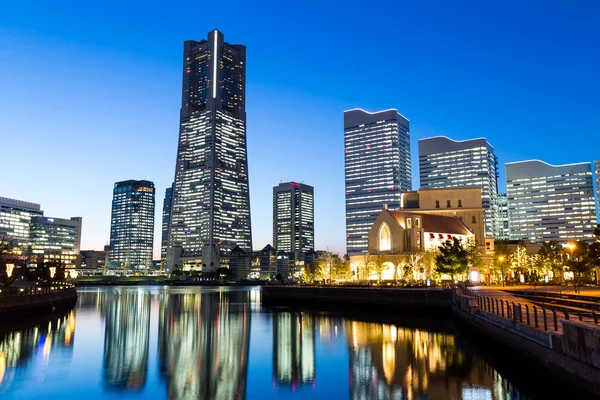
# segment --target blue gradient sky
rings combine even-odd
[[[147,178],[157,186],[157,216],[155,250],[160,246],[160,211],[165,189],[173,179],[180,107],[182,40],[202,40],[212,28],[221,29],[227,42],[247,44],[247,127],[254,248],[260,248],[272,241],[272,187],[281,181],[298,180],[315,186],[316,246],[344,253],[343,110],[356,107],[373,110],[396,108],[411,121],[414,188],[418,188],[417,139],[442,134],[458,140],[484,136],[492,143],[501,162],[501,190],[504,190],[504,162],[535,158],[556,164],[600,159],[600,136],[597,119],[600,108],[600,54],[598,50],[600,6],[597,1],[455,1],[325,2],[211,2],[173,1],[161,5],[150,2],[11,1],[0,4],[0,195],[40,203],[48,217],[83,216],[83,249],[100,249],[109,239],[112,188],[115,181]]]

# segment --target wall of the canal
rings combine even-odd
[[[571,321],[561,321],[563,334],[539,330],[478,309],[476,298],[454,293],[448,289],[407,289],[322,287],[265,286],[262,293],[263,304],[267,306],[287,306],[337,308],[341,310],[368,309],[384,312],[388,307],[396,313],[400,310],[424,310],[453,315],[465,325],[527,358],[558,375],[566,377],[575,384],[591,392],[600,396],[600,330],[598,326]]]
[[[55,311],[61,311],[70,309],[77,303],[77,291],[73,288],[50,293],[28,295],[16,296],[6,296],[0,297],[0,318],[3,321],[17,321],[29,316],[40,316],[49,314]]]
[[[451,307],[452,293],[450,289],[405,289],[401,290],[384,288],[340,287],[329,287],[265,286],[262,290],[262,301],[264,305],[271,306],[283,305],[287,306],[337,308],[349,310],[359,310],[385,312],[387,308],[403,307],[406,311],[426,309],[432,311],[444,313],[451,315]]]

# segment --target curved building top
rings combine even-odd
[[[402,122],[404,120],[408,125],[409,120],[397,111],[397,109],[390,109],[374,112],[369,112],[359,108],[347,110],[344,111],[344,129],[358,126],[362,124],[369,124],[384,120],[398,120]]]
[[[526,178],[550,176],[568,174],[593,172],[591,162],[587,162],[558,165],[553,165],[540,160],[526,160],[524,161],[506,163],[506,174],[507,180]]]
[[[470,149],[476,147],[486,147],[489,151],[493,152],[493,146],[487,142],[487,138],[479,138],[457,141],[444,136],[438,136],[429,138],[419,139],[418,143],[419,151],[419,156],[460,150]]]

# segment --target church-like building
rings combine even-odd
[[[398,279],[421,280],[429,278],[433,265],[433,257],[423,257],[424,254],[429,254],[448,240],[456,238],[466,245],[469,240],[475,240],[484,260],[489,262],[489,257],[493,249],[493,239],[485,237],[484,212],[481,201],[481,188],[428,189],[403,193],[402,209],[390,210],[384,207],[368,233],[368,253],[352,256],[350,260],[353,279],[358,280],[394,280]],[[473,267],[469,269],[469,279],[477,281],[483,280],[488,271]],[[406,276],[406,264],[413,264],[412,272],[412,276]],[[384,260],[383,269],[378,271],[375,265]]]

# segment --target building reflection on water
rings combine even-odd
[[[34,375],[37,383],[42,383],[45,379],[50,367],[53,363],[58,362],[68,365],[71,363],[75,329],[75,314],[73,310],[66,314],[45,319],[44,322],[30,328],[17,330],[8,333],[0,334],[0,394],[12,390],[14,382],[19,381],[18,376],[24,377]]]
[[[105,301],[105,324],[103,374],[105,386],[110,389],[136,391],[143,389],[147,378],[150,325],[150,294],[144,291],[116,290],[107,294]]]
[[[161,374],[167,385],[168,398],[173,399],[193,398],[198,399],[245,399],[250,337],[250,291],[216,291],[199,294],[179,294],[161,295],[161,307],[159,313],[159,359]]]
[[[315,384],[315,318],[310,313],[298,312],[278,312],[273,314],[273,372],[275,382],[284,385],[290,385],[294,390],[297,385]]]
[[[458,349],[453,335],[445,333],[438,333],[383,324],[347,321],[347,336],[349,347],[351,399],[445,399],[449,398],[462,399],[500,399],[511,398],[501,376],[481,360],[468,357]]]

